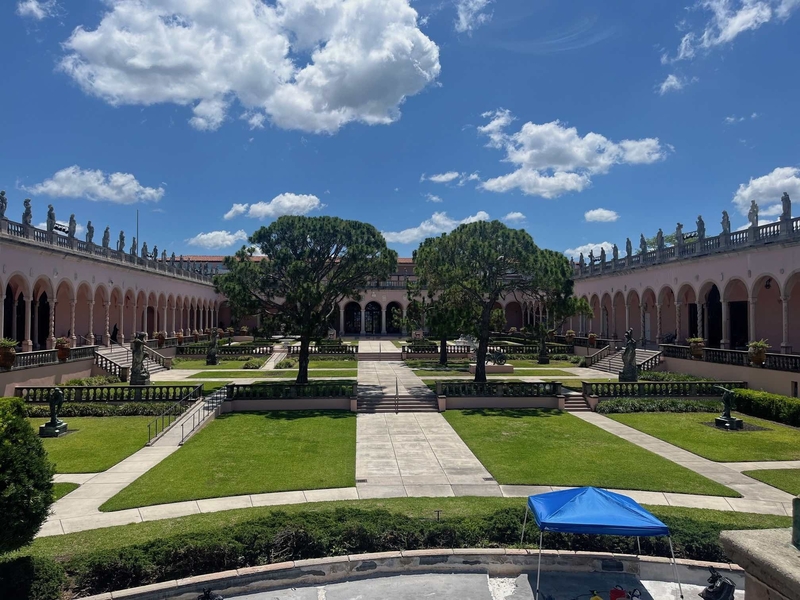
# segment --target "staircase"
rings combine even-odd
[[[592,412],[582,395],[578,394],[574,394],[566,396],[565,401],[565,412]]]
[[[358,361],[389,361],[402,362],[402,353],[398,350],[395,352],[360,352],[356,355]]]
[[[132,361],[132,356],[130,350],[117,344],[110,347],[98,347],[97,353],[102,355],[123,367],[127,367],[130,369]],[[164,367],[153,361],[145,354],[144,364],[151,375],[158,372],[166,370]]]
[[[357,401],[357,411],[365,413],[383,413],[406,412],[438,412],[438,400],[435,398],[422,398],[407,396],[398,396],[398,398],[388,397],[377,398],[371,397],[359,397]]]
[[[623,363],[622,359],[623,351],[620,351],[603,359],[590,368],[611,373],[616,375],[623,370]],[[638,371],[648,370],[658,364],[658,358],[662,352],[659,351],[636,349],[636,363]]]

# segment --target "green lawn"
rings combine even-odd
[[[56,473],[87,473],[104,471],[144,447],[148,439],[147,425],[154,417],[129,417],[79,417],[65,418],[71,433],[59,438],[43,438],[42,441],[50,459],[56,466]],[[46,418],[32,418],[28,421],[37,432],[40,425],[46,422]]]
[[[32,545],[24,549],[21,553],[66,560],[76,555],[114,549],[180,535],[199,536],[245,522],[258,520],[278,512],[290,515],[299,513],[332,511],[340,508],[383,509],[413,518],[436,518],[436,511],[440,511],[441,518],[490,514],[503,509],[519,509],[520,519],[524,509],[525,498],[454,497],[448,498],[403,498],[326,502],[232,510],[91,530],[64,535],[37,538]],[[780,528],[791,527],[791,517],[658,506],[646,506],[652,513],[672,528],[691,527],[712,531],[715,540],[721,530]],[[526,539],[526,546],[533,547],[535,543]]]
[[[736,414],[747,423],[766,428],[766,431],[741,431],[731,432],[710,427],[703,423],[713,423],[716,413],[633,413],[608,415],[613,419],[713,461],[724,462],[777,460],[800,460],[800,430],[745,415]]]
[[[495,376],[503,378],[518,377],[542,377],[546,376],[555,377],[578,377],[566,371],[555,369],[515,369],[514,373],[489,374],[491,377]],[[413,373],[420,377],[443,377],[463,375],[471,376],[468,369],[460,370],[455,369],[449,370],[443,370],[413,369]]]
[[[206,359],[193,359],[189,360],[181,359],[177,364],[173,364],[173,369],[194,369],[213,370],[236,369],[241,369],[246,361],[225,359],[220,361],[218,365],[206,365]]]
[[[184,446],[105,503],[100,509],[106,511],[195,499],[280,491],[355,486],[356,414],[342,411],[276,411],[257,413],[234,413],[219,417],[188,441]]]
[[[736,492],[566,413],[555,410],[449,410],[442,414],[500,484],[514,484],[577,486],[597,486],[609,488],[660,491],[723,496],[739,496]]]
[[[793,495],[800,495],[800,469],[769,469],[765,470],[744,471],[744,474],[772,486],[782,490]]]
[[[309,363],[309,370],[318,369],[357,369],[357,360],[315,360],[311,359]]]
[[[296,378],[298,373],[296,369],[283,369],[279,370],[257,370],[223,371],[218,372],[210,371],[206,371],[193,374],[188,376],[187,379],[198,379],[222,377],[228,379],[257,378],[257,379],[284,378]],[[357,377],[357,369],[318,369],[316,370],[309,370],[309,377],[313,379],[339,377],[346,377],[353,378]]]
[[[511,364],[517,368],[546,368],[544,369],[553,368],[574,368],[580,366],[567,361],[551,360],[549,364],[543,365],[539,364],[536,360],[518,360],[512,358],[508,359],[507,364]]]
[[[79,487],[79,485],[74,483],[62,482],[64,483],[54,483],[53,489],[54,493],[54,500],[56,501],[73,491]]]

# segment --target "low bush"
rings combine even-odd
[[[310,360],[316,362],[332,361],[331,362],[349,361],[356,362],[356,357],[352,354],[344,354],[338,355],[333,356],[313,355],[310,356]]]
[[[175,402],[133,402],[118,404],[71,402],[64,402],[58,416],[63,418],[72,417],[99,417],[122,416],[159,416]],[[26,404],[25,409],[28,418],[49,418],[49,404]]]
[[[639,379],[643,381],[668,382],[680,382],[703,381],[713,381],[716,379],[705,377],[699,377],[687,374],[665,371],[642,371],[639,375]]]
[[[249,369],[256,370],[261,368],[265,363],[267,359],[251,357],[243,364],[242,369]]]
[[[98,551],[66,558],[65,569],[76,591],[82,595],[97,594],[118,589],[242,567],[328,556],[427,548],[488,547],[518,546],[520,540],[523,514],[515,507],[466,516],[448,517],[437,520],[409,516],[380,509],[339,508],[322,511],[289,514],[279,511],[244,522],[229,524],[201,533],[166,536],[118,549]],[[677,556],[707,561],[726,561],[718,540],[719,532],[726,524],[694,517],[669,514],[661,517],[671,530]],[[604,551],[636,554],[636,537],[572,535],[545,533],[544,547],[568,550]],[[642,554],[669,556],[669,542],[663,538],[640,538]],[[538,537],[538,530],[529,521],[526,542],[530,546]]]
[[[735,410],[748,415],[773,421],[800,428],[800,399],[756,390],[738,389],[734,391],[735,402]]]
[[[723,407],[722,402],[718,400],[693,400],[677,398],[620,398],[599,402],[595,411],[602,414],[646,412],[674,412],[678,413],[693,412],[721,412]]]
[[[57,562],[48,558],[24,556],[0,561],[0,588],[5,598],[15,598],[31,600],[57,600],[61,598],[62,591],[66,584],[65,569]]]
[[[275,366],[276,369],[294,369],[298,368],[299,362],[298,358],[287,358],[278,362]]]
[[[584,357],[579,356],[575,355],[565,354],[550,354],[549,357],[552,360],[564,361],[569,362],[576,365],[582,365],[585,361]]]
[[[121,383],[119,377],[111,375],[107,376],[100,375],[98,376],[93,376],[85,378],[80,378],[72,379],[60,384],[60,386],[73,387],[100,386],[117,384]]]

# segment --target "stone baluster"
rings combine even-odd
[[[47,346],[49,350],[55,348],[55,320],[56,302],[54,298],[53,300],[49,301],[49,330]]]
[[[71,347],[76,347],[77,343],[77,335],[75,330],[76,316],[75,312],[76,302],[75,300],[70,300],[70,321],[71,343]]]
[[[25,314],[24,325],[24,340],[22,344],[22,348],[23,352],[28,352],[32,351],[31,330],[31,306],[32,300],[30,296],[25,296],[24,299],[25,308],[24,310]]]
[[[95,341],[95,337],[93,332],[94,330],[94,301],[89,301],[89,333],[87,337],[89,345],[94,345]]]

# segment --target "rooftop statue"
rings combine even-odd
[[[724,210],[722,214],[722,219],[721,223],[722,229],[722,233],[726,235],[730,235],[730,221],[728,213]]]
[[[699,215],[696,222],[697,228],[697,236],[701,239],[705,238],[706,233],[704,219],[703,221],[702,215]]]
[[[676,243],[682,243],[684,239],[683,234],[683,224],[679,222],[678,222],[676,226],[675,236],[676,238]]]
[[[626,254],[629,259],[632,255],[632,243],[630,239],[631,238],[627,238],[626,243]]]
[[[91,221],[88,221],[86,229],[86,240],[87,244],[93,244],[94,228]]]
[[[0,219],[3,219],[5,217],[5,213],[7,209],[8,201],[5,194],[6,194],[4,190],[0,190]]]
[[[661,228],[659,228],[659,229],[656,236],[656,245],[658,250],[661,251],[664,249],[664,237],[663,232]]]
[[[579,258],[579,265],[581,268],[582,270],[585,265],[585,261],[583,253],[580,253]]]
[[[755,200],[751,200],[751,206],[748,213],[748,217],[751,227],[758,227],[758,218],[759,208]]]
[[[176,257],[175,253],[173,251],[170,257],[170,266],[174,268],[175,267]]]
[[[137,256],[138,250],[137,238],[133,237],[131,246],[129,251],[131,256]]]
[[[153,260],[156,261],[158,260],[158,250],[157,245],[154,245],[152,253],[152,255],[151,255]]]
[[[606,252],[604,247],[601,247],[600,256],[600,260],[601,264],[604,264],[606,261]]]
[[[74,214],[71,214],[68,225],[68,238],[74,238],[76,233],[77,225],[76,219]]]
[[[24,210],[22,220],[23,225],[30,227],[32,224],[32,217],[31,200],[28,198],[23,201],[24,206]]]
[[[161,258],[161,262],[165,264],[167,263],[167,255],[165,250],[163,250],[162,253]]]
[[[781,219],[786,220],[791,220],[791,201],[789,196],[787,192],[784,192],[781,198],[782,208],[782,212]]]
[[[649,251],[648,250],[647,242],[643,234],[641,234],[640,239],[640,250],[641,254],[645,254]]]
[[[148,247],[146,242],[142,243],[141,253],[141,257],[145,259],[149,259]]]
[[[124,253],[125,243],[125,238],[124,231],[120,231],[117,247],[117,251],[122,253],[123,251]]]
[[[53,204],[48,205],[48,209],[46,223],[47,233],[53,233],[56,223],[56,219]]]
[[[619,257],[619,251],[618,247],[615,243],[612,248],[612,254],[614,262],[616,263]]]

